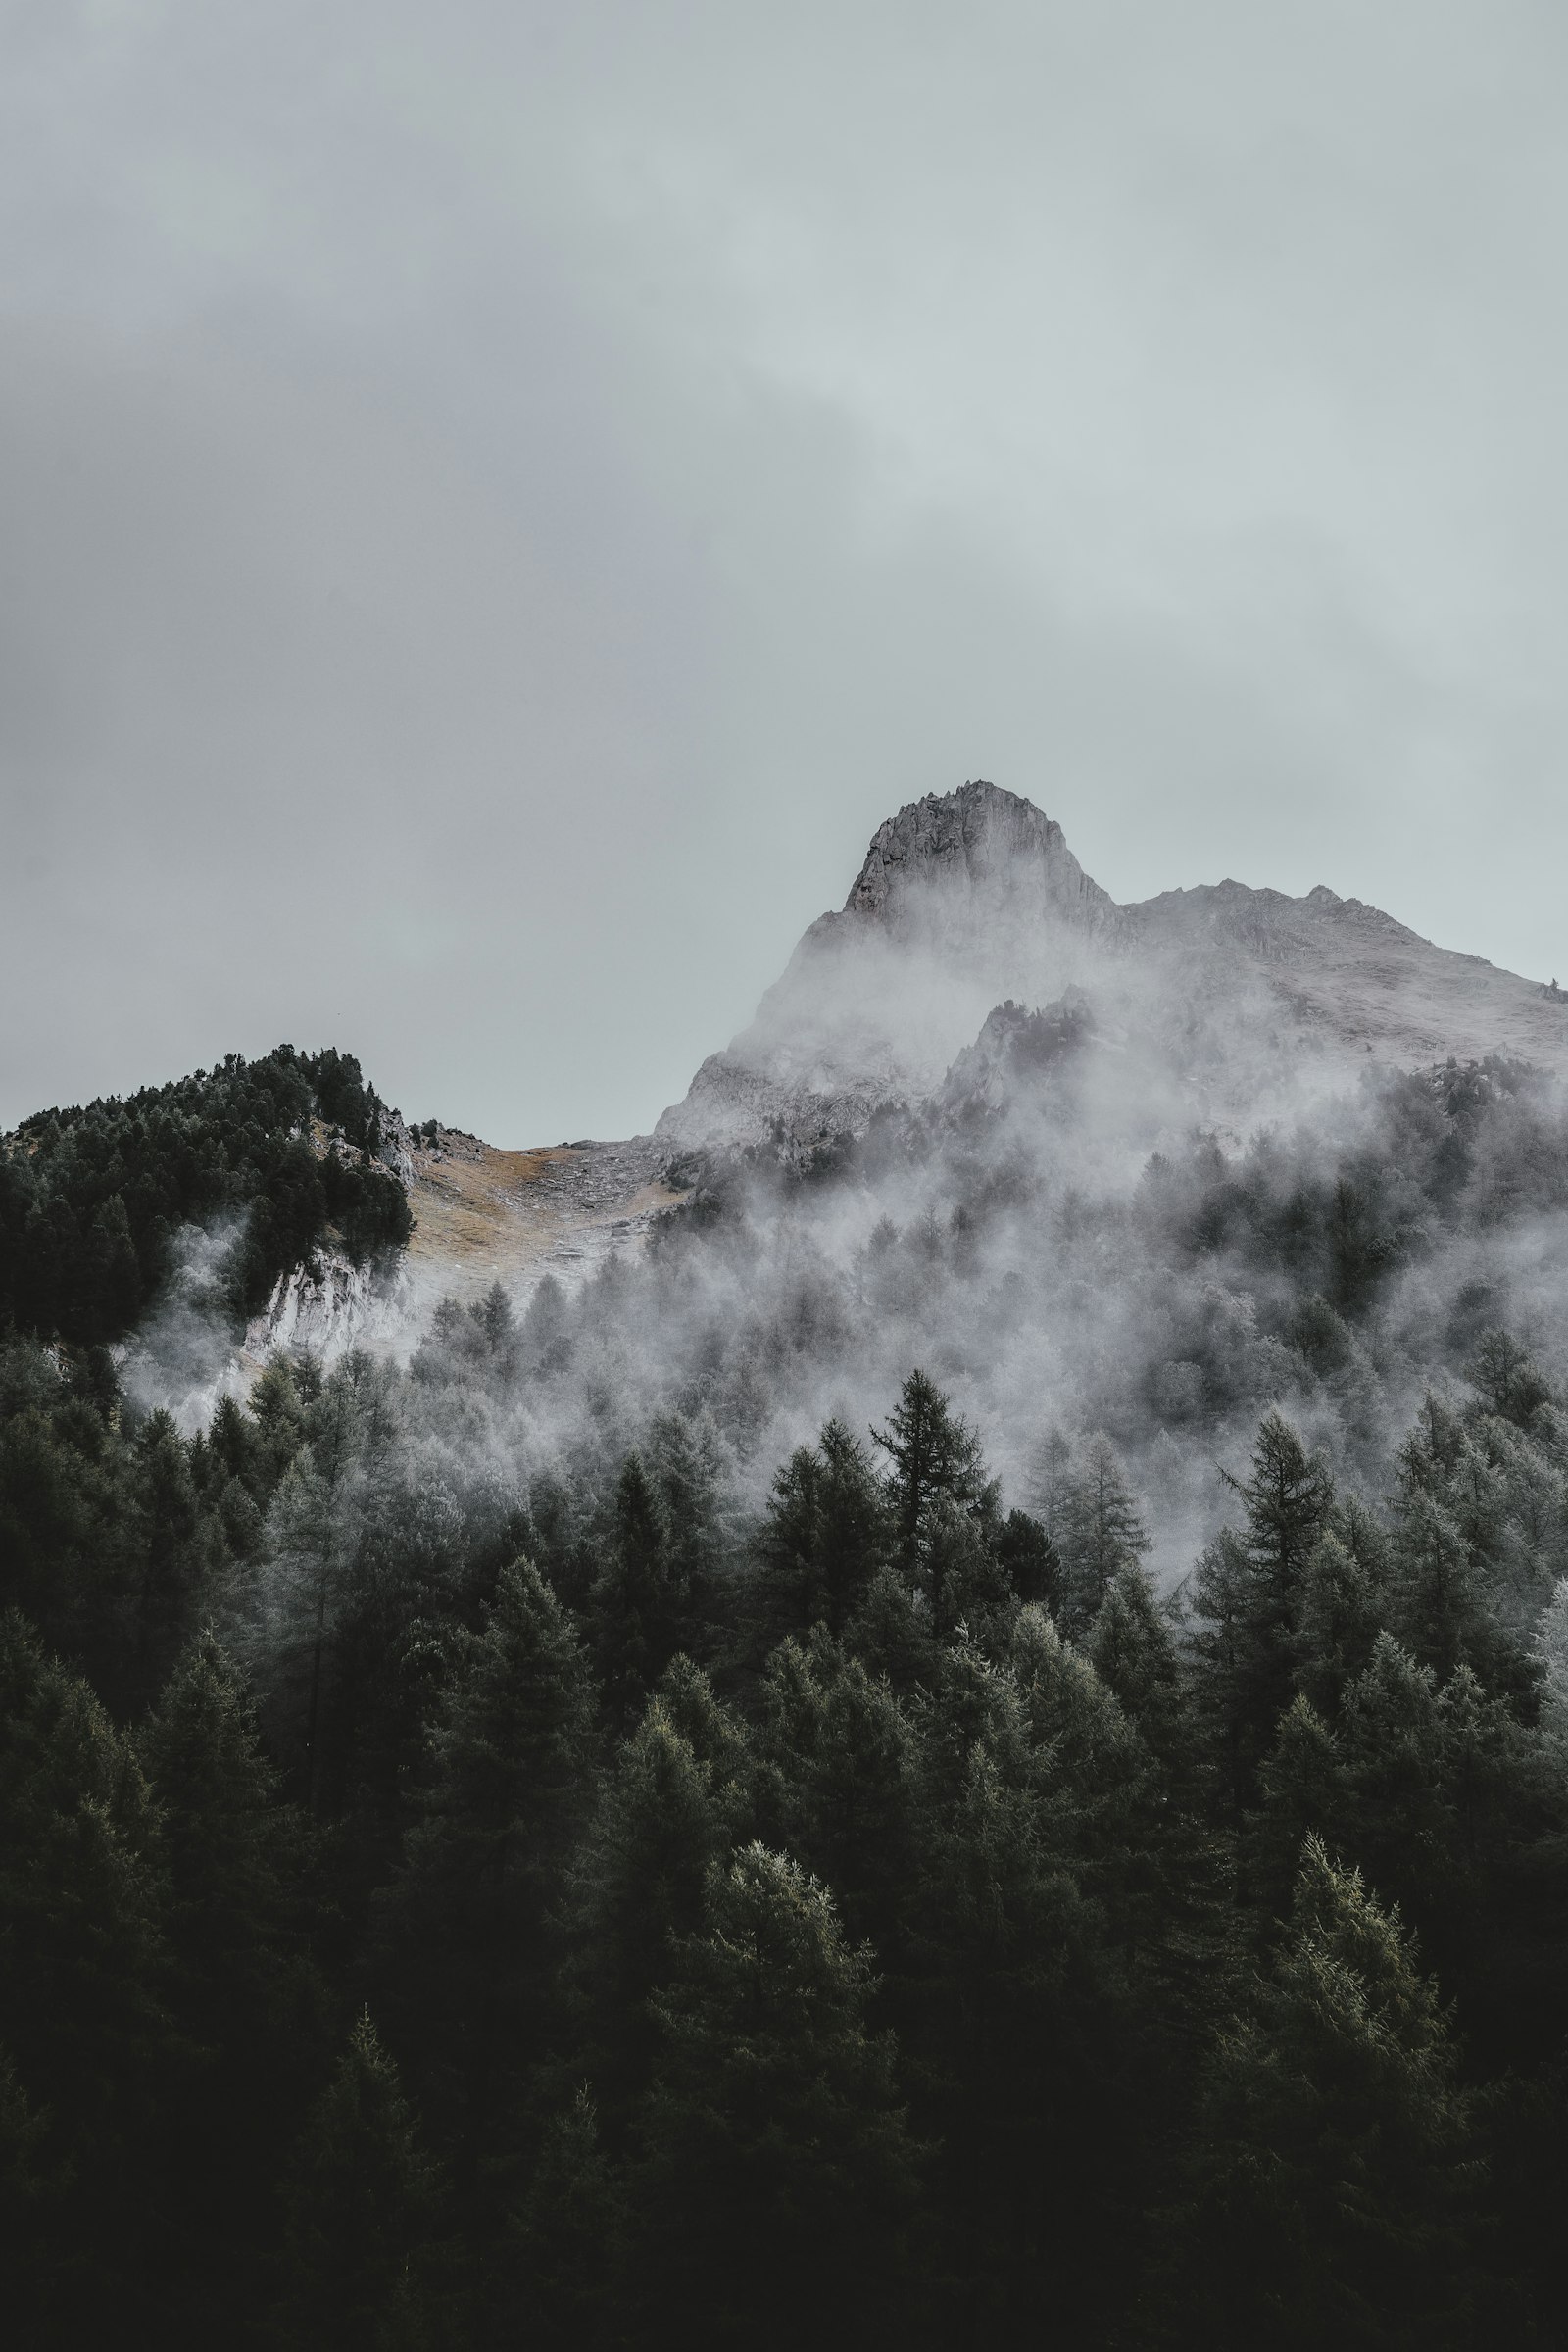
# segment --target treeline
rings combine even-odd
[[[412,1369],[279,1361],[193,1442],[120,1400],[104,1358],[9,1348],[0,1393],[0,1554],[12,1608],[0,1649],[0,2143],[12,2328],[36,2343],[115,2337],[262,2346],[766,2345],[1471,2346],[1558,2341],[1557,2218],[1568,2180],[1561,1992],[1568,1930],[1568,1417],[1508,1335],[1485,1334],[1463,1389],[1428,1399],[1383,1498],[1350,1492],[1278,1410],[1262,1417],[1224,1531],[1165,1604],[1140,1565],[1151,1534],[1113,1444],[1094,1433],[1046,1446],[1035,1510],[1004,1510],[978,1436],[917,1371],[874,1434],[833,1422],[780,1465],[760,1516],[737,1508],[703,1415],[670,1410],[519,1494],[482,1461],[485,1410],[552,1348],[550,1300],[519,1329],[501,1294],[444,1312]]]
[[[136,1095],[36,1113],[0,1141],[0,1326],[87,1345],[120,1339],[132,1328],[171,1275],[180,1227],[243,1217],[243,1229],[226,1266],[224,1305],[235,1315],[256,1311],[277,1279],[329,1234],[356,1259],[407,1240],[411,1221],[402,1184],[375,1160],[383,1136],[381,1104],[351,1054],[299,1053],[287,1044],[258,1061],[231,1054],[217,1068]]]

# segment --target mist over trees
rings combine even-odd
[[[709,1160],[642,1263],[439,1309],[409,1362],[282,1356],[189,1427],[125,1396],[99,1330],[14,1301],[0,1352],[0,2188],[16,2340],[486,2347],[687,2343],[1169,2346],[1550,2344],[1558,2338],[1568,1896],[1568,1365],[1560,1317],[1568,1165],[1560,1109],[1524,1070],[1502,1065],[1377,1081],[1313,1124],[1230,1149],[1204,1135],[1131,1166],[1074,1126],[1065,1095],[877,1120],[863,1141]]]

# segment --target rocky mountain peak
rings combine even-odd
[[[1073,1036],[1132,1041],[1145,1096],[1174,1123],[1281,1114],[1303,1072],[1340,1084],[1372,1057],[1408,1068],[1500,1053],[1568,1074],[1564,996],[1425,940],[1380,909],[1317,884],[1303,899],[1229,879],[1166,891],[1138,905],[1118,906],[1078,864],[1058,824],[1029,801],[979,778],[950,793],[912,801],[879,826],[843,908],[812,923],[750,1027],[701,1067],[685,1100],[662,1114],[656,1136],[665,1149],[784,1137],[804,1151],[844,1130],[859,1131],[879,1104],[931,1102],[968,1047],[951,1086],[992,1096]],[[1096,1021],[1041,1016],[1031,1008],[1077,1004],[1075,989],[1089,990]]]
[[[844,908],[845,915],[871,919],[896,932],[928,927],[929,917],[940,908],[947,929],[966,914],[977,920],[1003,913],[1035,920],[1053,916],[1095,927],[1112,920],[1117,911],[1109,896],[1087,876],[1066,844],[1061,827],[1030,802],[984,779],[973,779],[948,795],[929,794],[904,807],[878,828]]]

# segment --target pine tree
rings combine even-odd
[[[1487,1693],[1470,1670],[1461,1666],[1444,1686],[1386,1634],[1378,1638],[1367,1670],[1346,1690],[1339,1737],[1346,1797],[1344,1836],[1407,1911],[1442,1969],[1467,2003],[1473,2028],[1516,2047],[1528,2001],[1540,2000],[1561,1945],[1555,1908],[1563,1899],[1559,1838],[1568,1827],[1568,1803],[1541,1734],[1524,1728],[1508,1702]],[[1495,1978],[1509,1986],[1500,2002],[1488,1990]]]
[[[1226,1528],[1201,1551],[1192,1581],[1195,1620],[1188,1641],[1194,1672],[1194,1702],[1227,1813],[1233,1823],[1239,1820],[1250,1792],[1252,1761],[1250,1751],[1249,1671],[1251,1651],[1249,1623],[1250,1565],[1241,1538]]]
[[[151,1414],[136,1439],[136,1521],[143,1565],[135,1615],[135,1656],[139,1695],[150,1697],[166,1676],[199,1605],[208,1565],[200,1539],[200,1517],[187,1449],[171,1415],[162,1409]]]
[[[933,1514],[939,1498],[946,1498],[962,1511],[978,1515],[993,1507],[995,1489],[988,1479],[978,1437],[952,1409],[950,1401],[923,1371],[916,1370],[906,1380],[886,1429],[870,1433],[890,1459],[887,1487],[895,1557],[907,1577],[918,1578]]]
[[[1128,1560],[1110,1583],[1086,1643],[1087,1655],[1101,1681],[1112,1691],[1155,1756],[1168,1765],[1187,1766],[1194,1742],[1176,1648],[1169,1623],[1159,1608],[1149,1575],[1136,1560]]]
[[[759,1548],[774,1599],[771,1621],[785,1630],[805,1630],[818,1620],[838,1632],[860,1601],[884,1554],[885,1535],[882,1496],[861,1446],[842,1423],[832,1419],[823,1426],[817,1446],[798,1448],[776,1475]]]
[[[1131,2022],[1123,1936],[1136,1936],[1123,1858],[1133,1846],[1148,1759],[1114,1700],[1038,1608],[1024,1609],[1014,1633],[1011,1664],[998,1665],[962,1642],[947,1651],[939,1686],[919,1710],[921,1817],[911,1987],[902,2004],[911,2064],[928,2087],[929,2113],[939,2138],[936,2208],[944,2216],[944,2258],[963,2282],[960,2300],[944,2314],[945,2334],[968,2321],[995,2342],[1036,2341],[1054,2313],[1075,2324],[1086,2283],[1090,2217],[1118,2170],[1124,2185],[1137,2131],[1117,2076]]]
[[[916,2190],[918,2155],[897,2101],[893,2042],[867,2032],[866,2014],[874,1984],[870,1952],[846,1943],[828,1892],[789,1858],[752,1843],[731,1864],[709,1871],[700,1928],[677,1944],[670,1977],[654,2004],[660,2038],[659,2074],[642,2113],[633,2280],[646,2322],[662,2332],[678,2311],[682,2340],[695,2347],[798,2346],[830,2315],[842,2340],[894,2336],[907,2259],[906,2232]]]
[[[896,1965],[905,1944],[908,1894],[917,1867],[916,1740],[895,1692],[818,1625],[806,1644],[786,1640],[769,1660],[764,1688],[764,1748],[771,1784],[769,1819],[782,1842],[834,1889],[851,1935],[871,1939],[886,1963]]]
[[[70,2300],[66,2285],[72,2267],[80,2268],[83,2248],[73,2244],[61,2209],[69,2180],[50,2147],[50,2115],[35,2108],[19,2082],[9,2053],[0,2047],[0,2244],[6,2248],[5,2301],[7,2326],[13,2341],[25,2345],[61,2342],[70,2321]]]
[[[1257,1981],[1248,2012],[1219,2038],[1201,2104],[1190,2198],[1179,2219],[1177,2305],[1188,2315],[1182,2340],[1225,2347],[1316,2347],[1329,2343],[1410,2347],[1470,2342],[1477,2316],[1466,2239],[1478,2189],[1467,2110],[1446,2014],[1396,1912],[1381,1907],[1355,1873],[1334,1863],[1316,1837],[1304,1843],[1289,1935],[1268,1976]]]
[[[1273,1749],[1262,1765],[1258,1781],[1259,1809],[1248,1818],[1242,1842],[1249,1897],[1265,1917],[1277,1917],[1288,1908],[1305,1838],[1313,1835],[1340,1844],[1354,1826],[1354,1799],[1337,1734],[1302,1693],[1281,1718]]]
[[[1524,1691],[1532,1680],[1522,1647],[1510,1641],[1490,1605],[1483,1579],[1466,1540],[1452,1517],[1430,1493],[1417,1489],[1399,1497],[1394,1548],[1395,1617],[1401,1640],[1413,1654],[1444,1678],[1461,1664],[1470,1666],[1491,1686]]]
[[[1065,1497],[1059,1545],[1062,1558],[1062,1603],[1064,1630],[1076,1639],[1091,1627],[1114,1579],[1129,1562],[1136,1562],[1150,1547],[1150,1540],[1113,1445],[1103,1433],[1096,1432],[1085,1441]]]
[[[647,1472],[657,1496],[665,1540],[666,1572],[679,1598],[678,1645],[696,1655],[706,1649],[706,1627],[712,1608],[723,1549],[719,1497],[718,1440],[710,1415],[692,1421],[672,1412],[656,1416],[648,1429],[644,1456]]]
[[[1023,1603],[1040,1603],[1055,1613],[1061,1605],[1061,1560],[1042,1522],[1015,1508],[997,1531],[996,1559],[1013,1594]]]
[[[1536,1654],[1542,1677],[1541,1723],[1555,1740],[1568,1745],[1568,1577],[1556,1583],[1552,1596],[1541,1619],[1535,1642]]]
[[[1246,1539],[1222,1538],[1200,1560],[1195,1595],[1202,1623],[1195,1646],[1203,1683],[1202,1702],[1220,1748],[1234,1806],[1250,1801],[1260,1762],[1271,1746],[1279,1719],[1292,1696],[1309,1561],[1333,1501],[1332,1482],[1322,1460],[1308,1455],[1298,1434],[1275,1409],[1259,1424],[1248,1480],[1227,1477],[1246,1507]]]
[[[297,1827],[280,1807],[274,1772],[263,1748],[253,1703],[238,1668],[209,1629],[189,1643],[135,1744],[160,1813],[170,1893],[170,1933],[180,1962],[182,2012],[201,2041],[223,2051],[264,2032],[270,2019],[293,2013],[309,1983],[296,1952],[290,1886],[302,1868]]]
[[[1028,1489],[1031,1505],[1053,1547],[1059,1548],[1064,1532],[1071,1478],[1072,1446],[1067,1435],[1054,1424],[1047,1430],[1033,1455]]]
[[[631,1721],[668,1660],[693,1639],[693,1597],[685,1563],[642,1456],[635,1452],[626,1457],[615,1488],[608,1557],[594,1588],[593,1603],[598,1660],[612,1720]]]
[[[142,1301],[144,1285],[122,1195],[113,1193],[93,1218],[84,1254],[80,1320],[85,1336],[107,1340],[119,1337],[134,1324]]]
[[[497,2263],[495,2332],[498,2340],[518,2341],[547,2352],[598,2352],[617,2340],[626,2224],[622,2183],[605,2149],[593,2097],[585,2084],[546,2129],[527,2188],[511,2219]]]
[[[184,2082],[191,2055],[171,2018],[172,1967],[165,1933],[165,1888],[157,1811],[130,1740],[114,1726],[86,1684],[48,1657],[24,1620],[11,1612],[0,1618],[0,2044],[10,2052],[26,2111],[45,2128],[27,2160],[59,2179],[64,2192],[50,2217],[64,2234],[53,2265],[63,2299],[61,2340],[85,2340],[113,2323],[134,2329],[147,2320],[148,2258],[167,2251],[167,2151],[161,2133],[161,2105]]]
[[[822,1471],[819,1493],[819,1558],[824,1617],[831,1631],[841,1630],[861,1599],[886,1553],[887,1538],[881,1491],[860,1443],[842,1422],[831,1418],[822,1428],[818,1443]]]
[[[461,2124],[472,2152],[489,2138],[544,2039],[557,1955],[551,1921],[588,1809],[597,1755],[597,1690],[575,1625],[532,1565],[521,1558],[503,1571],[482,1630],[459,1656],[432,1732],[430,1783],[421,1817],[409,1837],[405,1867],[382,1900],[382,1936],[391,2008],[408,2047],[420,2051],[433,2095]]]
[[[820,1559],[822,1461],[815,1446],[800,1446],[776,1472],[758,1543],[764,1588],[768,1593],[767,1632],[803,1630],[826,1614]]]
[[[324,1990],[308,1954],[298,1887],[306,1863],[299,1824],[278,1805],[274,1774],[264,1753],[249,1694],[233,1662],[208,1631],[188,1645],[135,1745],[159,1809],[168,1878],[168,1931],[173,1958],[172,1991],[181,2026],[199,2055],[172,2121],[187,2255],[181,2266],[185,2294],[208,2328],[219,2328],[241,2279],[253,2275],[267,2233],[266,2197],[303,2091],[301,2078],[320,2050]]]
[[[355,1572],[362,1533],[363,1490],[344,1410],[338,1402],[323,1432],[320,1457],[315,1436],[300,1446],[274,1490],[266,1523],[263,1559],[248,1595],[249,1618],[235,1629],[235,1648],[255,1677],[275,1745],[289,1759],[292,1779],[313,1814],[325,1810],[336,1779],[343,1641],[352,1609]]]
[[[1386,1620],[1389,1602],[1383,1582],[1373,1574],[1332,1525],[1323,1532],[1308,1558],[1303,1581],[1296,1644],[1298,1684],[1316,1708],[1332,1715],[1348,1682],[1365,1669],[1373,1644]]]
[[[285,2179],[282,2284],[275,2321],[276,2341],[290,2352],[338,2352],[350,2344],[380,2352],[423,2352],[449,2339],[438,2289],[443,2202],[441,2176],[425,2150],[397,2069],[366,2012],[354,2028],[334,2076],[310,2116]]]
[[[1551,1388],[1528,1354],[1527,1350],[1504,1330],[1494,1329],[1482,1334],[1469,1368],[1470,1377],[1482,1396],[1488,1411],[1528,1430],[1540,1409],[1551,1402]]]
[[[693,1932],[700,1916],[708,1867],[727,1854],[750,1824],[749,1750],[739,1728],[723,1709],[703,1729],[706,1708],[678,1673],[670,1699],[661,1688],[650,1697],[640,1725],[622,1743],[572,1867],[565,1904],[568,1950],[564,1973],[581,2064],[618,2130],[631,2097],[642,2088],[653,2047],[646,2001],[667,1971],[672,1938]]]

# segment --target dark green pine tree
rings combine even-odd
[[[340,2352],[349,2345],[369,2352],[419,2352],[454,2341],[451,2292],[442,2292],[443,2183],[424,2146],[396,2067],[366,2012],[355,2027],[331,2082],[313,2109],[283,2181],[284,2230],[273,2336],[282,2352]]]
[[[173,2129],[179,2199],[189,2250],[180,2268],[182,2293],[212,2330],[254,2276],[269,2233],[268,2193],[314,2067],[324,2057],[326,1994],[309,1951],[310,1917],[301,1893],[308,1858],[302,1823],[281,1805],[243,1677],[210,1632],[189,1644],[135,1744],[160,1813],[168,1879],[168,1929],[174,1964],[171,1988],[181,2028],[195,2046],[197,2063],[181,2085]]]
[[[502,1572],[484,1626],[460,1657],[432,1735],[432,1775],[421,1818],[409,1837],[404,1869],[382,1899],[381,1933],[387,2008],[409,2052],[419,2054],[422,2076],[445,2126],[463,2130],[470,2157],[488,2152],[545,2037],[558,1954],[551,1919],[589,1808],[598,1750],[596,1685],[574,1624],[531,1563],[519,1559]]]
[[[496,2342],[520,2342],[541,2352],[601,2352],[624,2338],[620,2328],[626,2216],[623,2184],[604,2146],[595,2102],[584,2084],[546,2129],[526,2190],[511,2218],[495,2266],[493,2333]]]
[[[1124,1965],[1112,1945],[1099,1876],[1127,1834],[1128,1798],[1148,1763],[1114,1700],[1084,1662],[1064,1648],[1043,1610],[1024,1610],[1014,1644],[1022,1674],[958,1642],[947,1651],[939,1686],[919,1710],[921,1820],[911,1940],[915,1981],[900,2003],[911,2076],[925,2087],[923,2113],[935,2136],[933,2224],[940,2227],[942,2287],[939,2338],[1020,2346],[1039,2341],[1052,2318],[1075,2336],[1087,2326],[1086,2276],[1102,2259],[1092,2225],[1113,2160],[1126,2181],[1132,2123],[1115,2082],[1130,2024]]]
[[[1280,1720],[1274,1746],[1258,1773],[1258,1806],[1246,1817],[1241,1841],[1248,1894],[1264,1917],[1278,1918],[1288,1911],[1305,1838],[1313,1835],[1341,1847],[1354,1829],[1352,1802],[1338,1734],[1304,1694],[1298,1694]]]
[[[630,2286],[644,2340],[665,2332],[677,2313],[681,2340],[700,2352],[720,2347],[799,2347],[829,2323],[839,2341],[897,2342],[909,2300],[909,2236],[920,2160],[898,2101],[892,2037],[869,2033],[866,2018],[874,1984],[870,1951],[847,1943],[828,1892],[788,1857],[752,1843],[728,1866],[710,1870],[699,1931],[677,1943],[670,1977],[654,2004],[660,2038],[659,2073],[641,2116]]]
[[[1298,1687],[1320,1712],[1333,1715],[1348,1683],[1366,1668],[1376,1638],[1387,1622],[1390,1610],[1385,1544],[1368,1542],[1364,1515],[1358,1511],[1348,1524],[1327,1526],[1308,1557],[1301,1593],[1296,1643]]]
[[[1496,1328],[1482,1335],[1469,1367],[1469,1376],[1481,1394],[1487,1411],[1529,1430],[1541,1408],[1552,1401],[1552,1390],[1525,1349],[1509,1333]]]
[[[820,1565],[822,1462],[815,1446],[800,1446],[776,1471],[757,1545],[761,1571],[759,1583],[763,1601],[761,1640],[765,1646],[783,1633],[804,1630],[826,1615]]]
[[[300,1825],[279,1803],[275,1772],[263,1747],[251,1694],[236,1664],[209,1629],[188,1645],[135,1742],[161,1817],[170,1896],[169,1931],[179,1961],[181,2015],[202,2045],[240,2057],[243,2044],[263,2044],[247,2053],[269,2071],[277,2064],[277,2051],[265,2047],[273,2032],[296,2029],[301,2008],[314,1998],[312,1972],[303,1957],[293,1890],[305,1868]]]
[[[693,1596],[684,1561],[642,1457],[634,1451],[623,1464],[614,1493],[607,1557],[593,1588],[592,1604],[597,1658],[612,1721],[624,1724],[634,1720],[654,1683],[676,1651],[691,1642]]]
[[[887,1552],[887,1534],[881,1490],[861,1445],[843,1422],[831,1418],[823,1427],[817,1443],[823,1471],[819,1493],[819,1563],[823,1616],[831,1630],[839,1630],[858,1606]]]
[[[889,1458],[886,1485],[894,1556],[907,1577],[918,1579],[924,1565],[922,1556],[938,1499],[947,1499],[965,1512],[977,1515],[994,1506],[995,1489],[988,1477],[978,1437],[953,1409],[948,1398],[922,1370],[910,1373],[885,1429],[870,1434]]]
[[[851,1936],[871,1940],[889,1969],[907,1966],[908,1901],[919,1864],[916,1740],[907,1717],[888,1683],[872,1674],[820,1625],[804,1644],[786,1640],[769,1660],[764,1688],[765,1803],[769,1832],[834,1890]]]
[[[48,1657],[24,1621],[11,1612],[0,1619],[0,2046],[10,2051],[21,2095],[45,2130],[27,2161],[62,2186],[44,2219],[64,2233],[51,2250],[62,2342],[92,2341],[102,2330],[132,2334],[149,2325],[171,2252],[168,2151],[163,2129],[163,2108],[180,2089],[192,2059],[171,2017],[172,1966],[165,1935],[165,1886],[156,1808],[129,1739],[115,1727],[86,1684]]]
[[[5,2312],[10,2340],[25,2346],[64,2342],[72,2312],[72,2273],[92,2262],[92,2249],[76,2241],[62,2208],[70,2177],[59,2154],[50,2147],[50,2116],[34,2107],[20,2083],[9,2053],[0,2048],[0,2244],[6,2248]]]
[[[183,1642],[191,1632],[211,1564],[191,1473],[188,1449],[170,1414],[160,1411],[151,1414],[136,1439],[136,1522],[142,1565],[135,1616],[135,1662],[139,1694],[150,1699],[167,1676]]]
[[[1490,1605],[1484,1577],[1458,1525],[1432,1494],[1408,1484],[1397,1502],[1393,1551],[1393,1619],[1403,1644],[1420,1663],[1432,1667],[1441,1681],[1462,1664],[1471,1667],[1488,1686],[1527,1694],[1533,1680],[1520,1646],[1511,1641]]]
[[[1445,2011],[1396,1912],[1381,1907],[1356,1873],[1335,1863],[1315,1837],[1304,1844],[1288,1936],[1267,1976],[1257,1980],[1248,2010],[1219,2038],[1199,2111],[1188,2199],[1176,2219],[1170,2335],[1180,2343],[1249,2352],[1265,2343],[1287,2352],[1315,2352],[1326,2344],[1409,2348],[1478,2344],[1486,2340],[1470,2246],[1479,2183],[1468,2110]]]
[[[1124,1563],[1109,1584],[1086,1643],[1086,1652],[1101,1681],[1112,1691],[1150,1748],[1162,1763],[1185,1772],[1194,1760],[1196,1739],[1171,1625],[1159,1607],[1151,1579],[1135,1558]]]
[[[110,1196],[94,1218],[87,1237],[82,1269],[82,1296],[79,1321],[84,1336],[104,1340],[115,1339],[133,1326],[142,1302],[144,1283],[122,1196],[118,1192]]]
[[[818,1620],[837,1632],[860,1602],[887,1550],[882,1494],[860,1444],[840,1421],[830,1420],[822,1429],[817,1446],[798,1448],[776,1475],[759,1545],[771,1604],[767,1613],[771,1630],[804,1631]]]
[[[1021,1509],[1012,1509],[997,1531],[995,1555],[1010,1590],[1020,1602],[1043,1604],[1054,1614],[1060,1609],[1062,1565],[1059,1554],[1042,1522]]]
[[[1113,1446],[1104,1434],[1097,1431],[1085,1441],[1068,1483],[1058,1542],[1062,1560],[1061,1606],[1063,1629],[1074,1640],[1082,1637],[1093,1624],[1116,1576],[1150,1549],[1150,1538]]]
[[[564,1978],[579,2078],[591,2078],[614,2134],[619,2134],[630,2103],[644,2086],[653,2045],[647,2007],[648,1996],[668,1971],[672,1937],[691,1933],[699,1920],[709,1865],[725,1857],[750,1825],[752,1802],[749,1745],[738,1722],[714,1698],[701,1671],[677,1659],[649,1700],[638,1728],[622,1743],[573,1865],[564,1910],[568,1947]]]
[[[1204,1553],[1194,1584],[1200,1621],[1195,1648],[1203,1686],[1200,1696],[1234,1806],[1250,1802],[1259,1764],[1271,1748],[1277,1724],[1293,1693],[1308,1564],[1333,1502],[1332,1481],[1320,1459],[1307,1453],[1298,1435],[1275,1409],[1259,1424],[1248,1480],[1226,1477],[1246,1507],[1246,1538],[1223,1537]]]
[[[1223,1810],[1233,1823],[1239,1821],[1250,1791],[1250,1769],[1246,1737],[1249,1650],[1247,1615],[1250,1568],[1241,1537],[1226,1528],[1200,1552],[1192,1577],[1193,1621],[1187,1642],[1193,1672],[1193,1702]]]

